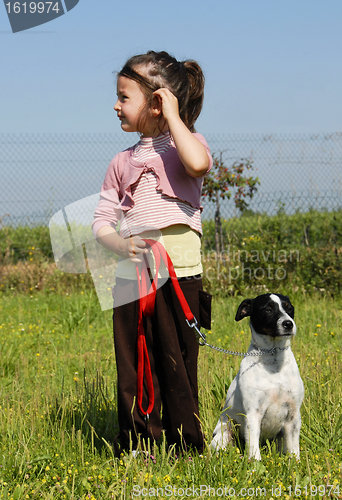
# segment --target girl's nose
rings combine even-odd
[[[114,110],[117,111],[120,109],[119,101],[118,99],[114,106]]]

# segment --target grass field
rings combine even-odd
[[[115,384],[115,363],[111,330],[111,311],[101,312],[95,293],[85,289],[71,294],[33,291],[29,294],[5,293],[1,296],[0,307],[1,354],[0,363],[0,499],[62,499],[161,498],[256,498],[342,498],[342,394],[341,355],[342,299],[300,294],[290,295],[296,309],[297,336],[293,341],[293,348],[305,386],[305,399],[302,407],[301,456],[300,462],[289,456],[279,456],[271,444],[262,451],[262,463],[249,461],[235,447],[215,455],[207,448],[202,457],[186,455],[177,459],[164,443],[153,449],[147,461],[141,455],[134,459],[130,454],[114,460],[111,443],[117,431]],[[224,355],[202,347],[200,352],[199,369],[201,416],[204,431],[209,440],[225,399],[226,390],[238,370],[240,358]],[[241,298],[223,298],[214,297],[212,330],[207,334],[211,343],[241,352],[248,347],[250,337],[247,319],[235,324],[234,317]]]

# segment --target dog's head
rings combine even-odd
[[[240,305],[236,314],[235,320],[239,321],[245,317],[250,316],[251,325],[255,332],[261,335],[267,335],[273,337],[290,337],[296,334],[296,326],[294,320],[294,308],[287,296],[276,294],[264,294],[252,299],[245,299]]]

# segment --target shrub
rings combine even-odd
[[[285,293],[290,289],[300,289],[308,292],[319,290],[330,293],[341,293],[342,283],[342,211],[328,212],[312,211],[287,215],[283,210],[279,210],[277,215],[255,214],[248,211],[240,216],[222,222],[223,252],[216,252],[215,221],[204,221],[203,227],[202,250],[205,286],[208,291],[229,295],[241,294],[250,289],[257,291],[277,291]],[[0,229],[0,290],[24,291],[68,289],[93,287],[93,283],[90,274],[69,274],[58,271],[54,265],[48,227],[11,227]]]
[[[335,293],[341,291],[342,275],[342,211],[332,212],[321,212],[313,211],[288,215],[280,211],[275,217],[262,214],[249,214],[223,222],[224,251],[219,254],[215,253],[215,233],[212,220],[203,223],[203,250],[204,276],[207,288],[214,292],[218,291],[230,294],[240,293],[249,288],[260,290],[286,291],[289,287],[301,288],[307,291],[320,290]]]

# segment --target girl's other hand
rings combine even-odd
[[[164,118],[168,123],[171,118],[176,118],[180,119],[179,114],[178,99],[169,89],[165,88],[161,88],[152,93],[154,96],[158,96],[161,102],[161,108],[162,114]]]
[[[209,163],[208,153],[202,143],[194,136],[181,119],[179,113],[178,99],[171,91],[165,88],[160,88],[153,93],[161,102],[161,111],[164,119],[175,144],[179,158],[189,174],[195,177],[202,177],[208,171]]]
[[[129,238],[123,238],[117,233],[115,229],[110,226],[102,226],[97,233],[96,238],[99,243],[109,250],[126,259],[130,259],[134,262],[141,262],[143,259],[143,254],[148,253],[148,249],[144,240],[140,237],[136,235]]]
[[[125,256],[133,262],[142,262],[144,254],[148,253],[148,248],[146,247],[146,243],[143,239],[138,236],[131,236],[125,240]]]

